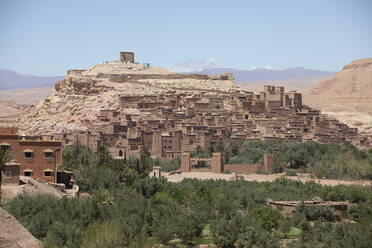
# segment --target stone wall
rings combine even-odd
[[[238,173],[236,172],[249,173],[253,173],[259,170],[270,172],[271,172],[271,169],[274,163],[274,155],[272,154],[265,154],[264,157],[264,165],[248,164],[225,164],[223,167],[224,170],[227,170],[231,172]]]
[[[1,173],[2,173],[2,184],[19,184],[20,174],[20,166],[17,164],[14,164],[10,165],[6,165],[4,171],[4,172],[0,172]]]
[[[132,52],[120,52],[120,61],[124,63],[128,62],[133,63],[134,63],[134,53]]]
[[[212,154],[212,158],[191,158],[190,153],[186,152],[188,153],[182,153],[181,158],[181,171],[184,172],[191,172],[192,167],[198,163],[196,162],[203,161],[204,161],[208,163],[211,167],[210,171],[216,173],[221,173],[222,171],[222,157],[220,153],[214,153]]]
[[[227,171],[229,171],[235,173],[239,172],[248,173],[253,173],[257,171],[258,170],[265,170],[264,167],[265,166],[253,164],[225,164],[224,166],[224,170]]]

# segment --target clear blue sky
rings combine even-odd
[[[36,1],[0,0],[0,69],[11,69],[24,74],[45,75],[64,75],[67,69],[76,68],[88,68],[103,61],[118,60],[119,51],[134,51],[136,61],[166,68],[189,67],[201,68],[206,65],[231,67],[238,69],[248,69],[254,67],[269,67],[280,69],[298,66],[313,69],[339,71],[346,63],[359,58],[372,57],[372,0],[315,0],[303,1],[299,0],[221,1],[191,1],[161,1],[112,1],[40,0]]]

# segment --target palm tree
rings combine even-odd
[[[13,157],[13,155],[9,152],[9,148],[5,146],[0,146],[0,205],[1,203],[1,189],[2,177],[2,173],[6,171],[5,170],[6,163],[10,162]]]

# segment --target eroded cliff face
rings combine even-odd
[[[213,76],[194,74],[181,74],[170,72],[164,69],[132,63],[123,63],[119,61],[115,61],[97,65],[87,70],[69,70],[64,79],[58,81],[55,86],[56,93],[50,95],[45,99],[37,104],[34,108],[20,118],[16,124],[22,133],[29,135],[48,134],[70,130],[86,130],[86,123],[95,121],[96,117],[100,110],[104,109],[119,110],[119,97],[123,95],[146,95],[163,93],[168,91],[181,92],[198,92],[202,91],[231,92],[242,90],[240,87],[236,86],[233,78],[231,74],[223,74],[219,76]]]
[[[303,102],[311,107],[322,110],[323,113],[329,114],[346,123],[353,127],[357,127],[360,131],[372,134],[372,58],[362,59],[356,60],[345,66],[341,71],[330,78],[307,91],[303,95]]]

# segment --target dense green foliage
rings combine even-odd
[[[176,158],[166,161],[168,160],[162,160],[159,158],[155,158],[154,161],[154,165],[159,166],[163,169],[161,170],[167,172],[174,171],[180,169],[181,163],[181,159],[180,157],[176,157]]]
[[[280,178],[273,182],[258,183],[239,180],[234,181],[186,179],[179,183],[171,183],[163,179],[151,178],[147,176],[152,165],[157,160],[152,160],[148,151],[143,148],[139,158],[131,157],[127,160],[113,160],[102,147],[97,153],[91,153],[94,158],[91,164],[87,164],[81,159],[72,156],[71,161],[75,161],[80,165],[70,164],[77,176],[76,180],[83,191],[89,192],[92,197],[82,198],[65,198],[58,199],[50,195],[20,195],[7,204],[7,209],[34,235],[43,241],[46,247],[149,247],[161,243],[167,245],[178,241],[184,245],[203,243],[214,243],[221,247],[279,247],[279,239],[287,237],[298,237],[297,241],[292,242],[292,247],[330,247],[333,239],[332,247],[365,247],[372,242],[372,187],[352,186],[322,186],[313,182],[303,183]],[[283,217],[278,210],[273,209],[267,205],[267,199],[280,200],[310,200],[317,196],[325,200],[340,201],[346,200],[356,204],[350,209],[349,216],[356,223],[336,222],[338,213],[328,207],[311,207],[299,206],[293,217]],[[85,157],[80,154],[76,157]]]
[[[217,150],[221,152],[223,157],[223,161],[234,164],[263,164],[263,158],[265,153],[273,153],[275,156],[275,164],[273,168],[273,172],[281,172],[286,168],[299,170],[310,173],[319,178],[324,178],[339,179],[343,178],[350,179],[372,179],[372,148],[369,151],[361,150],[347,142],[341,145],[333,144],[320,144],[312,141],[301,143],[290,142],[274,143],[267,143],[260,141],[248,141],[246,142],[230,142],[217,144]]]

